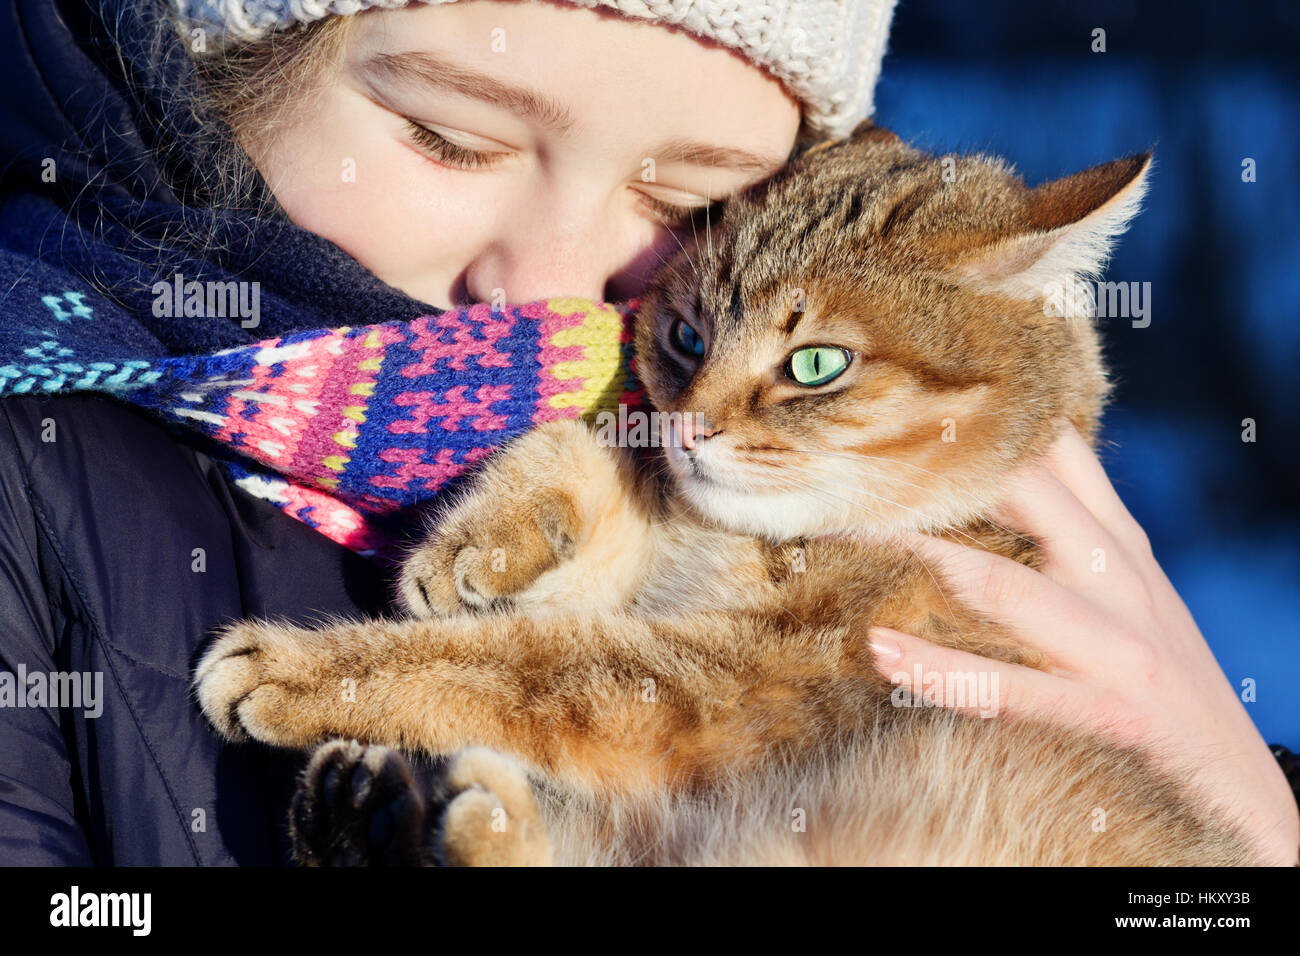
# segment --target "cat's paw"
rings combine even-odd
[[[320,690],[313,679],[314,661],[310,645],[313,632],[256,622],[241,622],[225,628],[200,661],[195,671],[194,686],[202,712],[224,737],[237,741],[252,739],[282,747],[309,747],[329,734],[322,733],[313,704]]]
[[[449,760],[442,783],[445,801],[435,837],[436,856],[444,866],[547,866],[553,863],[552,845],[525,771],[515,760],[497,751],[481,747],[471,747],[454,754]]]
[[[572,557],[582,529],[577,506],[565,491],[522,487],[497,501],[480,492],[454,509],[406,561],[399,584],[403,601],[409,612],[421,617],[504,608],[514,603],[529,591],[542,575]]]
[[[354,741],[335,740],[318,747],[301,777],[291,805],[289,822],[294,858],[300,865],[324,867],[384,866],[430,865],[425,805],[405,758],[398,752],[382,746],[367,746]]]

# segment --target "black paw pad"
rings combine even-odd
[[[405,757],[389,748],[362,745],[354,741],[333,741],[318,748],[299,782],[290,811],[290,828],[296,860],[307,866],[393,866],[422,864],[426,858],[425,804],[413,780]]]

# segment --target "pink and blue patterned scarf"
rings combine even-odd
[[[94,230],[79,228],[56,203],[23,196],[0,207],[0,280],[7,291],[0,297],[0,396],[98,392],[141,408],[182,430],[201,434],[222,447],[222,464],[237,485],[359,553],[383,557],[392,540],[385,520],[429,499],[504,442],[543,421],[586,416],[642,400],[630,366],[629,318],[636,303],[612,304],[561,298],[495,309],[485,303],[451,311],[434,310],[387,288],[331,244],[285,223],[261,226],[238,245],[221,235],[219,262],[180,261],[168,280],[157,261],[136,254],[151,242],[142,226],[160,230],[175,212],[156,209],[147,221],[133,208],[115,235],[99,216]],[[150,264],[152,281],[141,282],[140,263]],[[217,221],[246,235],[247,223]],[[59,229],[58,258],[47,253]],[[340,313],[371,321],[343,324]],[[256,300],[258,316],[244,308]]]

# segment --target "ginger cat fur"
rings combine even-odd
[[[1150,154],[1118,160],[1030,190],[1003,162],[984,156],[931,157],[866,121],[848,139],[814,146],[769,181],[730,200],[704,255],[680,255],[657,275],[636,316],[637,370],[657,411],[695,416],[671,422],[654,454],[604,446],[578,421],[543,425],[495,454],[404,565],[400,587],[410,617],[303,628],[248,621],[227,629],[196,669],[199,703],[223,735],[298,749],[345,737],[317,753],[295,805],[295,834],[305,863],[363,859],[432,863],[693,864],[1245,864],[1257,851],[1202,798],[1156,768],[1151,755],[1100,736],[1005,716],[986,720],[933,707],[898,707],[872,662],[867,627],[878,623],[1000,660],[1044,668],[1048,660],[948,596],[942,580],[896,539],[903,530],[948,534],[1038,567],[1037,545],[986,521],[1009,473],[1044,452],[1067,421],[1092,442],[1109,388],[1094,324],[1085,312],[1047,308],[1053,287],[1097,274],[1144,193]],[[399,845],[368,852],[363,827],[342,819],[371,797],[339,798],[339,769],[369,773],[380,811],[398,816]],[[451,754],[440,799],[415,793],[399,753]],[[808,368],[836,373],[809,385]]]

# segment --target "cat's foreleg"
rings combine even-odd
[[[650,524],[644,484],[624,450],[599,445],[595,435],[579,422],[564,421],[545,424],[512,442],[488,461],[465,496],[454,505],[406,561],[401,580],[401,596],[407,608],[418,617],[512,607],[532,612],[565,608],[616,608],[624,605],[637,585],[648,557]]]
[[[670,782],[704,778],[721,766],[738,766],[832,716],[825,709],[836,701],[861,702],[873,672],[862,643],[820,633],[814,641],[781,634],[774,623],[718,614],[690,615],[674,621],[652,621],[617,612],[590,616],[554,615],[540,620],[519,615],[467,616],[417,621],[375,621],[306,629],[247,622],[232,626],[205,655],[196,672],[197,695],[205,714],[226,737],[304,749],[336,736],[438,755],[477,744],[506,752],[568,784],[590,788],[653,789]],[[848,693],[845,680],[860,685],[861,694]]]

